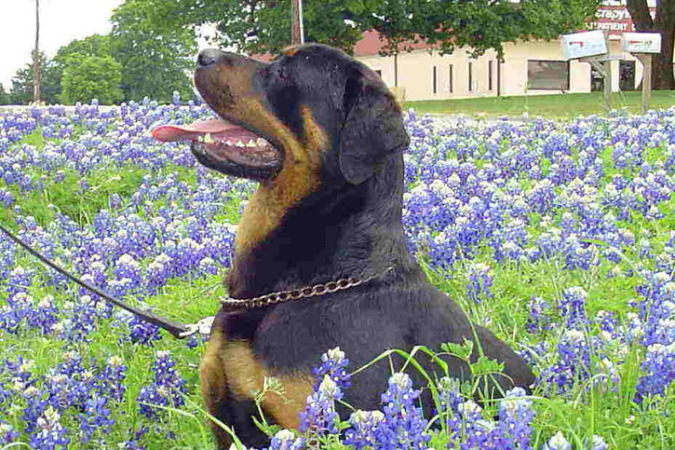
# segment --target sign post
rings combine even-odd
[[[651,96],[652,54],[661,52],[661,33],[651,33],[635,32],[633,33],[623,33],[621,40],[623,50],[630,53],[638,59],[643,64],[642,93],[642,111],[644,115],[648,110]]]
[[[611,109],[611,58],[607,57],[608,51],[608,47],[606,34],[599,30],[587,32],[576,33],[563,36],[561,41],[566,61],[567,60],[577,59],[583,62],[590,63],[593,67],[604,79],[604,98],[605,106],[608,111]]]

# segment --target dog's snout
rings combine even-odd
[[[215,63],[220,59],[221,59],[225,52],[212,48],[208,48],[210,49],[205,49],[200,52],[197,59],[197,62],[199,66],[203,67],[211,65]]]

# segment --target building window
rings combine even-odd
[[[437,66],[433,66],[433,79],[432,83],[433,89],[433,93],[436,94],[437,92]]]
[[[553,90],[569,90],[570,78],[569,63],[564,61],[532,60],[528,60],[528,89]]]
[[[473,64],[474,63],[470,62],[468,64],[468,90],[469,92],[473,91]]]
[[[491,91],[493,90],[493,61],[491,60],[489,61],[488,74],[488,90]]]
[[[449,65],[448,78],[448,92],[452,93],[453,91],[453,65],[451,64]]]

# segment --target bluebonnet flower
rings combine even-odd
[[[21,394],[25,400],[25,406],[23,409],[21,417],[25,424],[25,431],[28,433],[32,433],[38,425],[38,420],[49,406],[48,401],[48,395],[31,385],[26,386],[21,381],[15,380],[13,386],[15,390],[23,390]]]
[[[583,327],[587,325],[588,321],[585,310],[587,295],[586,291],[580,287],[571,287],[564,290],[562,298],[559,303],[559,307],[561,315],[565,320],[566,327]]]
[[[160,410],[151,405],[156,405],[172,407],[178,407],[184,405],[184,395],[186,391],[185,381],[175,369],[175,364],[168,351],[161,351],[156,353],[156,359],[153,365],[152,369],[154,377],[152,383],[141,388],[140,392],[136,399],[139,403],[140,413],[149,418],[156,418]]]
[[[71,440],[67,435],[67,430],[59,423],[60,415],[54,408],[50,407],[45,410],[44,414],[40,416],[37,422],[39,428],[37,432],[31,435],[30,444],[31,448],[43,450],[47,450],[66,449]]]
[[[387,391],[381,395],[382,400],[384,417],[378,425],[376,435],[377,447],[384,450],[401,448],[420,449],[425,449],[430,437],[425,431],[427,423],[423,416],[421,407],[415,406],[416,401],[420,394],[420,390],[413,390],[412,381],[406,373],[396,373],[390,377]]]
[[[642,362],[641,367],[644,374],[638,381],[636,397],[638,401],[649,395],[662,394],[665,390],[675,379],[675,341],[668,345],[658,344],[653,344],[648,347],[644,360]]]
[[[159,329],[156,325],[149,323],[135,315],[126,315],[129,318],[128,322],[129,330],[128,340],[136,344],[151,346],[155,341],[161,340]]]
[[[484,299],[494,297],[490,289],[493,282],[493,274],[491,268],[485,264],[481,263],[477,263],[470,266],[468,272],[468,281],[466,289],[468,298],[479,304],[483,298]]]
[[[321,356],[322,364],[313,370],[316,380],[314,387],[318,388],[319,384],[323,381],[325,376],[329,376],[337,385],[342,391],[346,390],[351,385],[350,376],[346,369],[349,364],[349,361],[346,357],[345,353],[338,347],[329,350]]]
[[[97,375],[95,383],[99,395],[112,399],[117,402],[122,401],[126,390],[124,383],[126,376],[127,367],[121,357],[117,356],[112,356],[108,358],[102,371]]]
[[[337,424],[339,418],[335,408],[335,401],[341,399],[343,394],[338,385],[329,375],[324,375],[323,379],[317,388],[307,399],[307,404],[305,410],[300,413],[300,424],[299,429],[303,432],[310,432],[317,435],[323,435],[327,433],[334,434],[338,431]]]
[[[44,296],[36,306],[38,306],[27,317],[27,323],[31,326],[40,329],[42,334],[46,335],[50,333],[53,326],[58,322],[58,311],[54,304],[54,298],[51,296]]]
[[[557,432],[542,448],[542,450],[573,450],[571,445],[564,436],[562,432]]]
[[[530,440],[532,432],[531,423],[535,413],[533,409],[531,400],[524,398],[527,395],[524,389],[516,387],[506,393],[506,397],[500,402],[499,409],[499,427],[503,438],[509,441],[514,446],[511,448],[523,450],[531,449]]]
[[[604,440],[603,438],[597,435],[593,435],[591,441],[590,450],[609,450],[609,446],[608,445]]]
[[[344,443],[347,445],[353,446],[356,450],[360,450],[367,447],[373,448],[377,448],[377,435],[380,423],[384,420],[384,414],[380,411],[365,411],[359,410],[351,414],[349,421],[350,428],[346,429]]]
[[[269,450],[300,450],[305,448],[305,439],[301,437],[296,437],[295,434],[291,431],[285,429],[277,432],[272,438],[270,444]]]
[[[150,430],[146,427],[141,427],[137,430],[131,430],[130,433],[131,437],[129,439],[118,444],[118,448],[121,450],[146,450],[146,447],[140,444],[140,442],[143,437]]]
[[[532,296],[528,304],[528,308],[530,312],[526,325],[527,332],[534,333],[551,329],[552,327],[551,319],[545,314],[550,310],[550,306],[543,298]]]
[[[83,442],[89,442],[95,432],[109,433],[114,422],[111,418],[111,411],[107,407],[108,399],[104,397],[94,395],[86,401],[84,411],[81,415],[80,428],[82,432],[82,438]]]
[[[69,302],[64,305],[64,310],[66,313],[65,318],[52,326],[53,330],[63,338],[70,342],[74,342],[87,341],[91,339],[90,335],[97,327],[96,319],[97,315],[96,302],[89,296],[82,296],[73,303]]]
[[[118,281],[119,280],[130,280],[125,284],[129,287],[126,288],[124,293],[132,293],[138,290],[141,286],[143,277],[140,265],[130,254],[124,254],[119,257],[115,265],[114,273]]]
[[[20,433],[15,430],[11,425],[4,421],[0,420],[0,444],[9,444],[16,441],[19,437]]]
[[[590,374],[590,354],[589,345],[587,338],[583,332],[576,329],[569,329],[563,335],[557,345],[557,353],[558,361],[549,367],[546,367],[541,371],[540,378],[555,387],[559,393],[564,392],[571,388],[578,379],[586,379]]]

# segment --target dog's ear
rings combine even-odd
[[[355,185],[360,184],[373,175],[378,165],[387,155],[405,150],[409,144],[409,138],[405,129],[400,108],[390,91],[374,72],[357,68],[347,81],[344,94],[344,105],[346,116],[340,135],[339,154],[339,167],[346,180]]]

